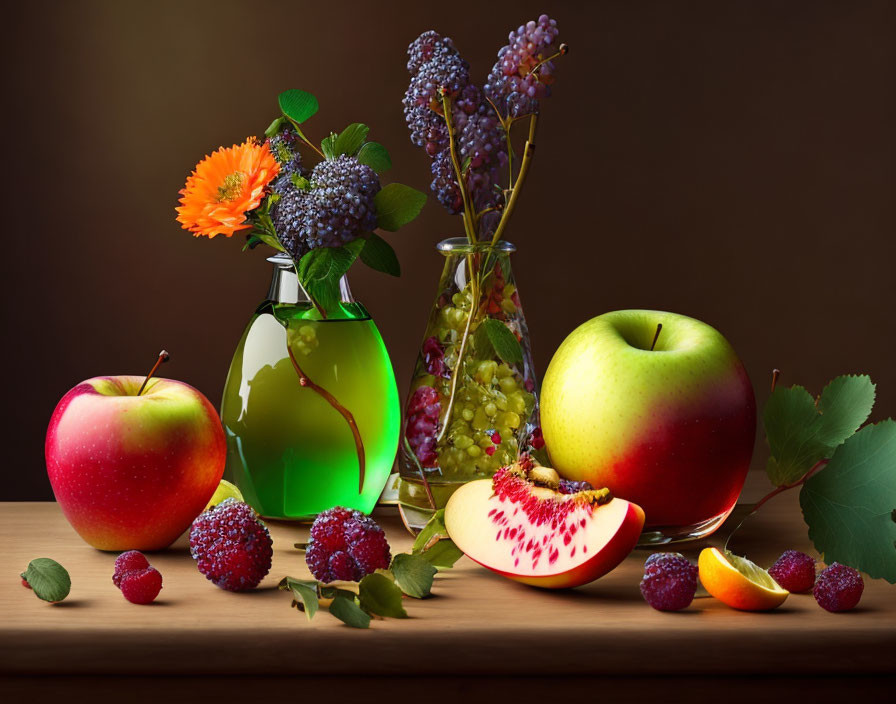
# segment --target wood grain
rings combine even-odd
[[[408,620],[375,620],[368,632],[347,628],[323,611],[311,622],[289,606],[290,597],[275,587],[281,576],[309,577],[302,555],[292,545],[307,538],[307,526],[273,522],[274,566],[258,591],[236,595],[215,588],[197,571],[182,538],[172,548],[149,557],[164,576],[164,588],[156,604],[141,607],[126,602],[111,582],[114,554],[95,551],[79,539],[54,503],[0,503],[0,575],[0,675],[79,674],[267,674],[444,675],[448,673],[499,676],[539,672],[577,675],[702,674],[893,674],[896,668],[896,587],[869,579],[859,609],[847,614],[827,614],[807,595],[792,595],[782,607],[771,613],[739,613],[710,598],[698,598],[687,611],[671,614],[658,613],[645,605],[637,588],[646,551],[636,551],[615,571],[591,585],[564,592],[543,592],[507,581],[462,558],[454,570],[438,575],[433,599],[407,601]],[[743,530],[735,547],[766,566],[786,548],[810,548],[794,491],[771,501]],[[71,573],[74,588],[66,602],[48,605],[20,586],[18,575],[32,558],[44,556],[59,560]],[[395,552],[409,549],[411,541],[393,512],[377,513]],[[752,476],[748,489],[753,498],[764,491],[763,478]],[[694,558],[699,545],[686,551]]]

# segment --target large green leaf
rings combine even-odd
[[[523,361],[522,349],[519,341],[512,331],[501,321],[487,317],[479,326],[485,329],[485,334],[495,351],[502,360],[509,364],[517,364]]]
[[[383,145],[376,142],[368,142],[361,147],[357,155],[359,162],[368,166],[378,173],[381,173],[391,168],[392,162],[389,153]]]
[[[383,272],[396,277],[400,276],[401,271],[399,261],[395,252],[391,245],[375,233],[371,233],[360,252],[360,258],[366,265],[375,270]]]
[[[767,472],[772,483],[778,486],[795,483],[818,461],[828,457],[867,420],[873,406],[875,389],[869,376],[839,376],[825,387],[817,403],[804,387],[778,388],[773,392],[763,412],[763,420],[771,454],[767,467]]]
[[[389,231],[396,231],[417,217],[426,201],[426,195],[417,190],[399,183],[391,183],[381,189],[376,195],[374,200],[377,213],[377,227]]]
[[[344,247],[322,247],[314,249],[305,254],[299,262],[297,272],[300,282],[309,295],[321,305],[327,311],[339,303],[339,280],[350,268],[364,243],[362,239]]]
[[[844,442],[834,453],[827,466],[806,480],[800,494],[800,503],[812,542],[828,564],[836,561],[866,573],[874,578],[881,578],[896,584],[896,421],[887,420],[875,425],[867,426]]]
[[[339,134],[335,141],[334,150],[336,155],[353,155],[360,149],[364,142],[369,131],[369,127],[361,123],[352,123]]]
[[[283,114],[295,122],[300,124],[316,114],[319,108],[318,100],[315,96],[307,92],[295,89],[291,89],[281,93],[278,97],[278,102]]]

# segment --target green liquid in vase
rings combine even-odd
[[[228,443],[227,476],[239,487],[247,501],[264,517],[306,520],[337,504],[370,513],[389,477],[397,449],[400,421],[400,411],[394,374],[385,345],[372,319],[360,303],[342,303],[338,312],[323,320],[310,303],[276,303],[269,301],[260,307],[246,329],[233,358],[224,393],[221,415]],[[363,441],[366,463],[363,493],[359,493],[359,464],[354,436],[344,417],[313,389],[302,386],[287,352],[287,338],[301,370],[316,384],[329,392],[353,414]]]

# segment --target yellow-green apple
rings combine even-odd
[[[711,326],[683,315],[646,310],[608,312],[581,325],[566,338],[553,357],[543,381],[541,401],[542,433],[553,465],[562,476],[609,488],[614,495],[635,502],[645,510],[647,527],[686,527],[726,515],[733,507],[742,488],[751,459],[755,435],[756,417],[754,393],[743,365],[727,340]]]
[[[220,482],[225,464],[225,438],[217,413],[205,396],[187,383],[159,378],[147,381],[144,393],[139,393],[146,376],[109,376],[89,379],[72,388],[59,402],[50,420],[45,447],[48,474],[56,499],[69,522],[85,541],[98,549],[111,551],[163,549],[179,537],[206,505]]]
[[[561,492],[557,472],[550,468],[534,466],[524,460],[513,465],[499,469],[492,479],[476,480],[463,485],[450,498],[445,509],[445,525],[450,538],[468,557],[498,574],[523,583],[544,588],[568,588],[591,582],[615,568],[632,550],[638,541],[644,522],[644,512],[635,504],[611,496],[607,490],[584,490],[565,493]]]

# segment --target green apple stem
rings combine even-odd
[[[328,391],[311,380],[300,366],[288,342],[287,348],[290,359],[299,379],[300,385],[310,389],[319,395],[344,417],[353,435],[359,464],[359,494],[363,492],[365,473],[365,450],[358,426],[352,413],[346,408]]]
[[[170,356],[168,352],[162,349],[154,365],[144,380],[137,394],[138,397],[142,394],[146,387],[148,382],[153,376],[161,364],[165,363],[169,360]]]
[[[775,368],[772,373],[771,390],[774,393],[776,386],[777,382],[781,373],[779,369]]]
[[[658,340],[660,333],[662,329],[662,323],[658,323],[653,341],[650,348],[650,351],[654,351],[655,346]]]

